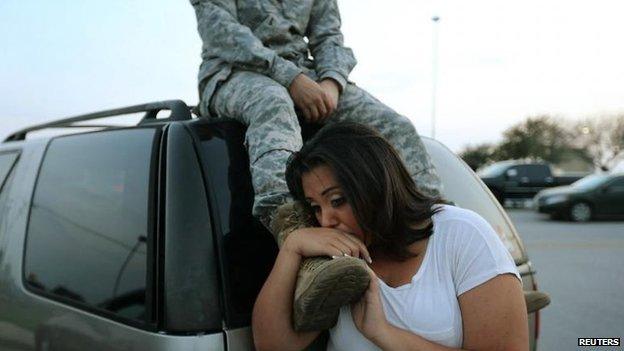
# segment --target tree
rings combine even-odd
[[[608,170],[611,162],[622,152],[624,152],[624,113],[613,115],[594,118],[588,118],[576,124],[574,128],[575,136],[574,144],[579,148],[585,150],[592,160],[595,166],[604,170]]]
[[[572,144],[573,134],[562,122],[547,115],[541,115],[526,120],[513,126],[505,131],[503,140],[495,150],[492,158],[497,160],[512,159],[527,159],[542,160],[554,163],[562,161],[570,154],[570,150],[575,148]]]
[[[463,151],[460,152],[459,155],[472,169],[476,171],[480,167],[492,161],[493,152],[495,148],[493,144],[487,143],[471,146],[466,146]]]

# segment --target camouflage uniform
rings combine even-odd
[[[356,62],[351,50],[343,45],[338,8],[335,0],[190,0],[197,14],[198,30],[203,41],[202,62],[199,73],[200,113],[204,116],[235,118],[248,126],[246,138],[255,193],[254,214],[267,221],[276,208],[287,200],[288,191],[284,178],[285,164],[291,153],[300,149],[302,145],[300,129],[294,104],[287,89],[298,74],[304,73],[316,81],[328,78],[335,80],[342,87],[337,109],[326,119],[326,123],[341,121],[357,122],[375,128],[398,149],[419,189],[429,194],[439,195],[439,180],[421,141],[410,121],[383,104],[362,89],[346,80]],[[313,59],[308,58],[308,49]]]

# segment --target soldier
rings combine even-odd
[[[301,131],[297,114],[309,122],[325,124],[341,121],[359,122],[376,129],[398,149],[419,189],[428,195],[439,196],[439,180],[421,141],[410,121],[397,113],[347,79],[356,62],[351,50],[343,45],[340,17],[336,0],[190,0],[196,12],[199,33],[203,41],[202,60],[198,76],[200,100],[199,111],[202,116],[216,118],[229,117],[240,121],[247,126],[246,138],[255,197],[253,213],[274,233],[279,245],[289,232],[299,227],[313,225],[303,208],[292,204],[284,177],[285,168],[288,158],[302,147]],[[347,257],[335,260],[317,258],[304,261],[300,270],[294,302],[294,326],[297,331],[328,329],[335,323],[340,305],[356,301],[366,289],[369,279],[365,266],[359,259]],[[350,278],[336,280],[335,276]]]

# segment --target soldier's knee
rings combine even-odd
[[[288,92],[283,86],[279,85],[272,86],[267,86],[266,88],[259,90],[256,94],[256,98],[249,102],[249,105],[253,107],[261,107],[284,108],[290,108],[294,109],[294,105],[293,101]]]
[[[294,104],[290,96],[285,88],[281,86],[275,87],[270,86],[258,92],[250,101],[245,101],[245,106],[244,113],[251,117],[250,124],[273,124],[277,123],[287,129],[296,129],[298,125],[297,115],[294,108]]]

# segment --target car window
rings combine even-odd
[[[526,165],[526,174],[529,178],[531,180],[544,180],[545,178],[550,176],[550,173],[547,165]]]
[[[509,168],[505,173],[507,175],[507,179],[510,180],[516,180],[520,178],[524,177],[527,175],[527,171],[525,166],[523,165],[519,165],[521,166],[514,166]]]
[[[611,193],[624,193],[624,178],[619,178],[610,183],[607,188],[607,191]]]
[[[0,153],[0,191],[2,190],[6,179],[14,164],[18,156],[18,152],[9,152],[5,153]]]
[[[477,171],[477,174],[482,177],[496,177],[500,175],[506,170],[507,170],[509,166],[509,162],[503,162],[499,163],[496,163],[488,166]]]
[[[148,203],[150,184],[152,147],[155,137],[155,129],[135,129],[103,132],[61,137],[51,141],[40,170],[35,190],[28,226],[24,274],[28,287],[47,296],[83,307],[104,311],[129,320],[142,321],[146,319],[147,240],[150,235]]]

